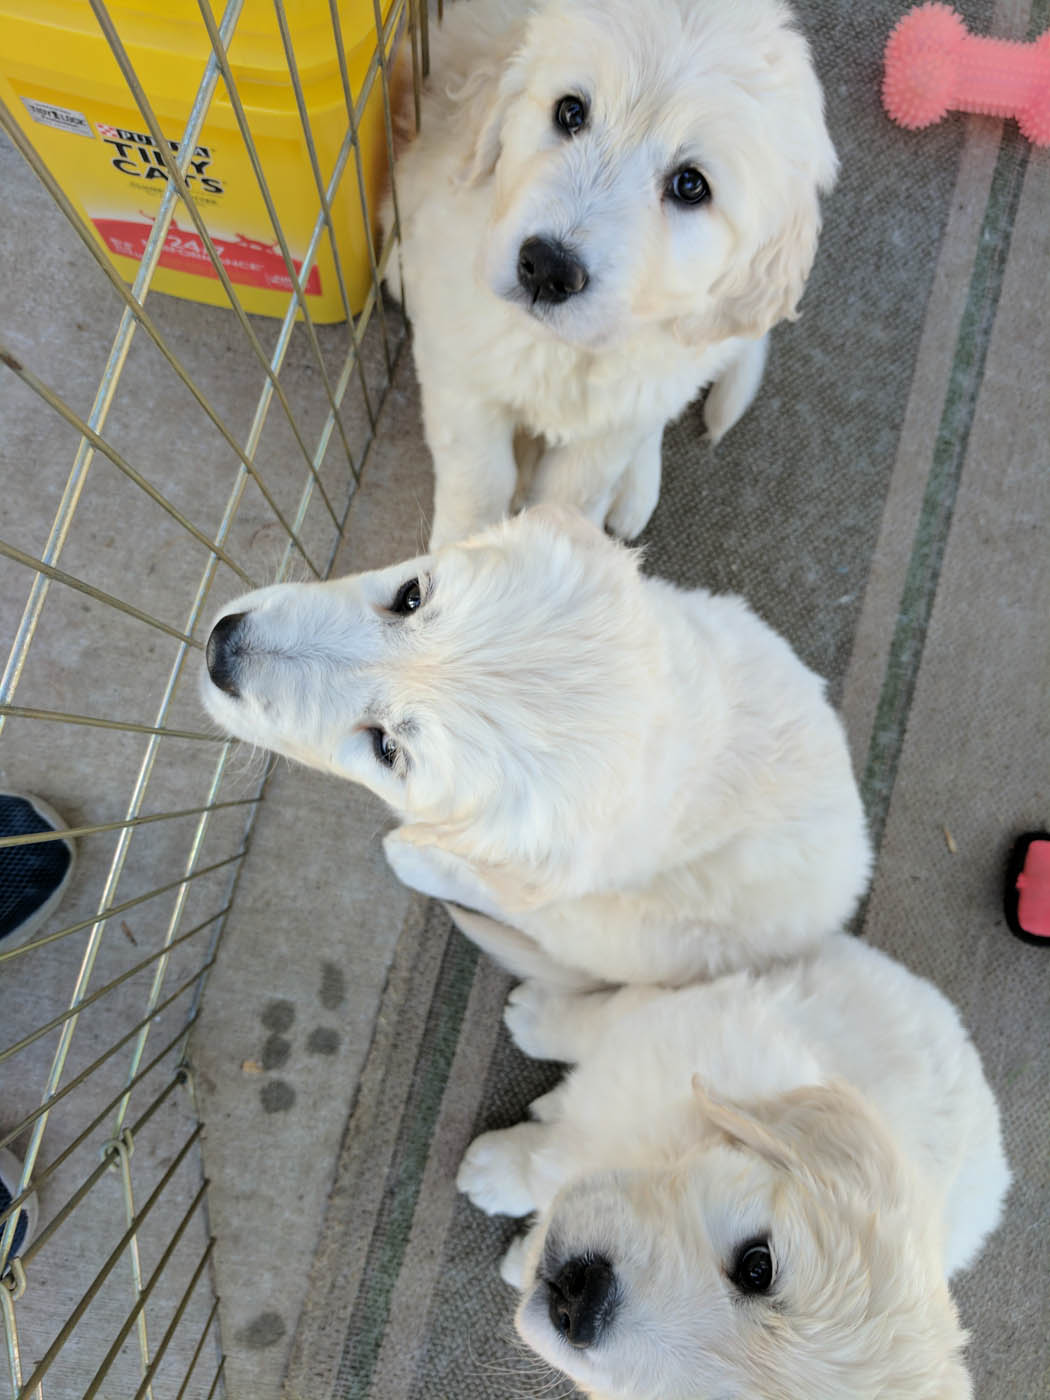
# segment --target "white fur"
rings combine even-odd
[[[737,974],[707,985],[670,992],[645,987],[573,995],[528,982],[513,994],[506,1021],[525,1051],[577,1064],[561,1085],[533,1106],[534,1121],[477,1138],[464,1159],[457,1183],[484,1211],[521,1216],[541,1212],[526,1241],[517,1241],[503,1266],[504,1277],[524,1291],[516,1322],[523,1340],[593,1396],[619,1400],[965,1400],[972,1392],[960,1358],[964,1342],[945,1279],[972,1262],[997,1220],[1009,1181],[996,1104],[957,1013],[936,988],[859,940],[836,934],[812,957],[761,975]],[[606,1258],[617,1280],[619,1304],[592,1346],[571,1347],[550,1320],[550,1283],[570,1258]],[[770,1294],[746,1297],[730,1281],[735,1252],[754,1239],[768,1240],[777,1269]]]
[[[392,279],[412,318],[426,434],[436,470],[432,548],[466,536],[508,512],[516,486],[515,433],[533,438],[538,458],[527,499],[571,504],[628,539],[643,529],[659,494],[661,432],[706,383],[722,380],[706,413],[710,435],[717,440],[743,414],[759,384],[768,329],[794,312],[814,256],[820,221],[817,193],[833,183],[836,163],[807,46],[781,0],[463,0],[432,31],[432,74],[424,98],[420,136],[400,156],[395,174],[401,223],[401,277]],[[560,305],[531,305],[516,278],[519,249],[530,236],[568,245],[590,273],[585,290]],[[711,188],[710,202],[686,207],[665,197],[668,178],[686,164],[701,169]],[[552,120],[560,97],[585,95],[591,107],[586,128],[570,138]]]
[[[842,726],[824,696],[824,685],[739,598],[684,590],[640,573],[636,556],[571,511],[541,506],[462,543],[405,564],[325,583],[276,585],[234,601],[226,611],[247,613],[237,644],[237,699],[204,678],[204,699],[214,718],[235,735],[364,784],[388,802],[403,823],[384,842],[390,863],[406,884],[454,903],[461,928],[519,975],[541,975],[571,983],[663,981],[674,984],[793,955],[839,927],[855,906],[869,875],[869,846]],[[424,603],[407,617],[388,611],[402,584],[420,579]],[[392,770],[376,759],[372,729],[395,737],[400,750]]]

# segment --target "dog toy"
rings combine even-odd
[[[1017,119],[1024,135],[1036,145],[1050,145],[1050,29],[1033,43],[1014,42],[970,35],[961,17],[947,4],[927,3],[909,12],[897,23],[886,45],[882,96],[886,113],[899,125],[913,130],[938,122],[950,109]]]
[[[1031,944],[1050,947],[1050,832],[1029,832],[1015,840],[1007,866],[1004,896],[1004,909],[1008,926],[1016,936]]]

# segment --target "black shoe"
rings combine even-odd
[[[70,840],[56,840],[0,848],[0,948],[7,948],[29,937],[56,909],[70,880],[74,865],[74,848]],[[0,838],[66,829],[67,823],[45,803],[36,797],[4,791],[0,793]]]
[[[37,1200],[34,1192],[22,1202],[18,1212],[18,1220],[10,1250],[6,1259],[2,1261],[1,1274],[8,1263],[19,1255],[28,1244],[36,1227],[37,1217]],[[17,1193],[23,1164],[8,1149],[0,1149],[0,1217],[2,1217]],[[0,1227],[0,1245],[8,1223],[6,1219]]]

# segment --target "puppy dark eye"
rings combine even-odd
[[[689,205],[697,205],[710,198],[710,187],[701,172],[694,167],[684,167],[674,173],[669,179],[666,190],[668,196],[677,202]]]
[[[738,1254],[730,1273],[730,1277],[735,1286],[744,1293],[753,1295],[767,1293],[772,1284],[774,1275],[774,1266],[771,1252],[767,1242],[757,1241],[745,1245]]]
[[[374,728],[369,731],[371,736],[374,752],[377,760],[388,768],[393,768],[398,752],[398,747],[395,741],[384,731],[378,728]]]
[[[566,95],[559,100],[554,109],[554,121],[557,126],[570,135],[574,135],[585,126],[588,112],[587,104],[584,99],[576,95]]]
[[[400,587],[390,607],[392,613],[400,615],[406,615],[418,609],[422,602],[422,590],[418,579],[412,578]]]

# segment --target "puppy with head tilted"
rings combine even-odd
[[[635,987],[613,992],[565,993],[534,982],[521,985],[507,1010],[510,1032],[526,1052],[575,1064],[563,1083],[533,1105],[533,1121],[476,1138],[460,1167],[458,1185],[486,1212],[539,1218],[508,1252],[501,1272],[522,1293],[516,1327],[527,1344],[597,1400],[967,1400],[973,1392],[961,1358],[965,1339],[945,1281],[972,1261],[998,1218],[1009,1179],[996,1106],[976,1053],[954,1010],[936,988],[860,941],[839,933],[809,957],[759,975],[742,973],[677,992]]]
[[[706,384],[713,384],[704,415],[715,440],[742,415],[761,381],[770,327],[794,314],[812,263],[820,225],[818,194],[832,185],[836,163],[809,51],[780,0],[464,0],[431,29],[431,76],[424,94],[420,135],[402,153],[395,168],[402,260],[390,275],[411,316],[426,435],[436,468],[432,548],[462,537],[506,514],[521,476],[525,500],[572,504],[625,539],[642,531],[659,496],[662,430]],[[392,197],[383,220],[392,227]]]
[[[674,984],[796,955],[839,927],[852,911],[868,879],[870,849],[842,726],[825,698],[823,684],[739,598],[680,589],[640,572],[637,556],[573,512],[550,506],[536,508],[465,541],[401,565],[325,583],[275,585],[233,601],[209,637],[202,693],[213,718],[234,735],[364,784],[390,804],[402,824],[385,839],[386,854],[398,876],[421,892],[452,902],[461,928],[514,972],[575,984],[659,981]]]

